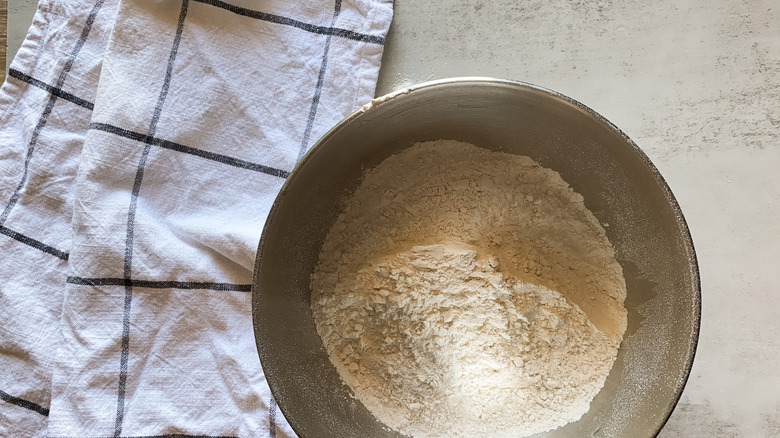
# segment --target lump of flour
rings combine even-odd
[[[576,193],[554,171],[543,168],[528,157],[492,152],[464,143],[444,140],[417,144],[389,158],[367,173],[325,239],[311,282],[311,303],[317,329],[338,372],[355,395],[378,419],[399,432],[416,437],[462,436],[475,437],[527,436],[555,428],[582,417],[609,373],[626,326],[625,281],[604,230]]]

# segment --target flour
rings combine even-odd
[[[603,228],[584,206],[582,197],[571,189],[556,172],[541,167],[530,158],[489,151],[454,141],[420,143],[385,160],[367,173],[325,239],[312,279],[312,308],[317,329],[338,372],[362,403],[381,421],[401,433],[417,437],[460,436],[526,436],[558,427],[582,416],[609,373],[626,326],[625,281]]]

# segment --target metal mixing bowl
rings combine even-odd
[[[624,270],[627,286],[628,328],[615,363],[605,385],[581,420],[539,436],[552,437],[644,437],[657,435],[676,405],[691,369],[699,331],[700,315],[700,287],[697,263],[688,228],[673,195],[654,165],[625,134],[592,110],[560,94],[527,84],[493,79],[459,78],[422,84],[385,96],[345,119],[318,141],[287,179],[269,215],[258,250],[253,283],[253,321],[260,361],[275,399],[292,427],[301,437],[395,437],[400,435],[377,421],[342,382],[317,333],[309,305],[309,280],[324,238],[339,212],[345,198],[357,187],[362,173],[387,157],[421,140],[452,139],[469,142],[484,148],[528,156],[559,173],[585,200],[585,204],[603,224]]]

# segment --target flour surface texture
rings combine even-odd
[[[382,422],[403,434],[415,437],[522,437],[549,430],[581,418],[604,383],[614,361],[626,326],[625,279],[602,226],[560,175],[523,156],[488,151],[466,143],[444,140],[420,143],[390,157],[366,173],[324,241],[312,279],[312,308],[316,326],[333,364],[359,400]]]

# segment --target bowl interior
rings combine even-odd
[[[400,436],[380,423],[354,398],[329,360],[315,326],[309,304],[309,279],[323,241],[347,197],[356,187],[364,170],[418,141],[448,139],[466,141],[487,149],[528,156],[557,172],[585,199],[585,204],[602,223],[608,224],[606,231],[626,276],[627,289],[628,329],[606,384],[591,404],[589,412],[578,421],[539,436],[551,437],[586,436],[653,436],[659,431],[675,406],[689,373],[698,336],[700,301],[698,270],[688,228],[670,191],[648,158],[619,130],[587,107],[550,91],[515,82],[483,79],[458,79],[425,84],[387,98],[363,112],[355,113],[325,135],[290,175],[269,216],[258,251],[253,288],[253,312],[255,336],[264,373],[280,408],[301,437],[379,437]]]

